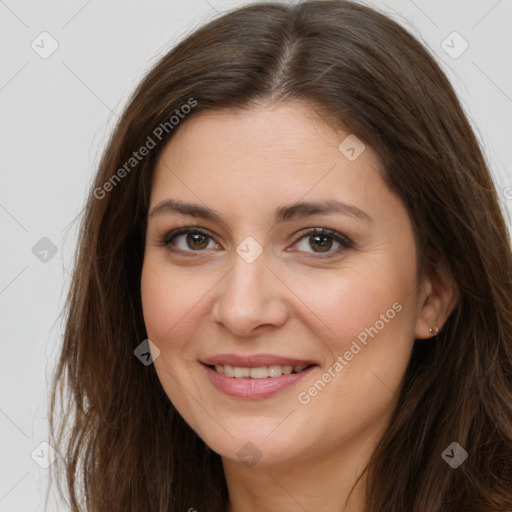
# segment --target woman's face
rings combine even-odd
[[[374,151],[349,134],[323,124],[304,103],[253,108],[244,113],[229,111],[200,113],[185,121],[162,152],[153,178],[141,288],[144,317],[149,339],[160,351],[153,363],[164,390],[183,418],[211,448],[225,458],[247,464],[284,464],[358,448],[383,432],[393,410],[415,337],[426,337],[416,278],[417,256],[410,217],[397,197],[389,191],[379,174],[379,161]]]

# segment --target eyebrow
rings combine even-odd
[[[370,223],[373,221],[372,217],[362,210],[356,207],[337,200],[328,200],[320,202],[299,202],[289,205],[282,206],[276,209],[274,213],[274,222],[277,223],[298,219],[302,219],[321,214],[331,214],[333,213],[347,216]],[[218,213],[207,207],[192,203],[173,199],[166,199],[155,206],[149,214],[149,218],[166,213],[176,213],[193,217],[212,221],[225,226],[226,224]]]

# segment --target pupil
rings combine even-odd
[[[187,237],[187,243],[190,249],[200,249],[204,248],[209,244],[207,243],[203,243],[206,241],[207,237],[201,234],[189,234]],[[203,242],[201,245],[201,238]],[[190,244],[188,243],[191,242]]]
[[[328,237],[324,236],[312,236],[314,237],[310,237],[316,241],[313,243],[318,243],[321,249],[319,252],[327,252],[330,248],[332,244],[332,240]],[[314,248],[310,241],[310,245],[314,250]],[[318,242],[320,241],[318,240],[324,240],[322,241]]]

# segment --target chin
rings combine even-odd
[[[244,418],[237,422],[228,421],[231,435],[222,430],[222,436],[216,437],[207,434],[203,436],[198,432],[206,444],[223,458],[238,462],[248,467],[259,465],[274,466],[288,463],[300,457],[301,452],[308,447],[301,446],[304,441],[299,432],[291,432],[287,429],[283,429],[281,436],[272,431],[280,422],[269,418],[258,418],[259,422],[253,418]]]

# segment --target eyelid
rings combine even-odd
[[[312,227],[308,228],[305,228],[294,234],[298,237],[295,243],[306,236],[323,235],[328,236],[342,243],[349,245],[354,245],[353,241],[347,236],[342,233],[337,231],[333,229],[327,228]]]
[[[158,246],[164,247],[170,252],[187,257],[194,257],[201,256],[207,251],[203,250],[196,251],[190,250],[185,251],[181,249],[171,247],[171,241],[175,238],[182,235],[191,233],[196,234],[201,234],[209,238],[218,245],[219,245],[214,236],[207,230],[198,226],[184,226],[186,227],[177,228],[165,234],[163,238],[159,240]]]
[[[344,234],[329,228],[324,228],[315,227],[311,228],[306,228],[295,234],[297,237],[293,245],[295,245],[302,240],[314,236],[327,236],[342,246],[337,249],[328,251],[323,253],[322,252],[314,253],[316,252],[295,251],[297,252],[305,254],[305,258],[318,260],[338,257],[344,252],[348,250],[354,249],[354,244],[352,240]]]
[[[162,244],[165,245],[169,244],[171,240],[179,235],[183,234],[194,233],[198,233],[210,237],[213,241],[216,238],[207,230],[203,228],[194,226],[186,226],[181,228],[177,228],[165,234],[162,241]]]

